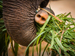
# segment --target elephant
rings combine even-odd
[[[3,0],[3,18],[5,25],[6,28],[8,33],[13,40],[18,43],[24,46],[26,46],[36,37],[36,33],[37,31],[35,23],[36,23],[35,20],[36,10],[38,9],[38,5],[39,6],[42,8],[46,7],[49,1],[50,0]]]

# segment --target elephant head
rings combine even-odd
[[[41,8],[46,7],[47,3],[48,5],[49,0],[3,0],[3,17],[5,25],[6,28],[8,33],[13,40],[22,45],[26,46],[35,38],[37,30],[36,27],[35,22],[34,18],[35,20],[36,9],[37,11],[39,5]]]

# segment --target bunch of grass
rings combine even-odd
[[[1,17],[0,22],[0,56],[8,56],[8,46],[10,42],[11,44],[11,46],[14,56],[17,56],[18,50],[19,45],[15,42],[13,44],[13,41],[10,36],[9,36],[5,27],[3,19]]]
[[[32,56],[34,56],[34,45],[36,44],[37,55],[39,56],[43,55],[41,56],[44,56],[45,51],[47,51],[48,56],[75,56],[75,24],[74,20],[75,20],[74,18],[72,18],[70,11],[67,15],[66,13],[57,15],[56,17],[60,18],[62,21],[62,22],[59,21],[54,18],[53,16],[49,15],[49,16],[44,25],[42,26],[38,24],[36,24],[37,26],[38,31],[37,34],[36,38],[33,40],[31,42],[28,46],[25,52],[29,53],[27,51],[29,50],[29,46],[33,43],[35,43],[33,45]],[[47,42],[48,43],[45,48],[42,54],[41,51],[41,43],[43,40]],[[38,47],[38,43],[40,43],[39,45],[39,49]]]

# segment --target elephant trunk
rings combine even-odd
[[[46,0],[45,1],[46,3],[45,2],[46,5],[43,6],[44,3],[44,0],[9,0],[3,0],[3,17],[5,25],[6,28],[8,33],[13,40],[22,45],[26,46],[35,38],[36,34],[36,28],[34,20],[36,12],[37,9],[40,4],[41,6],[42,7],[46,6],[48,2],[50,0],[47,0],[47,3]],[[43,1],[43,3],[41,4],[42,1]]]
[[[26,46],[35,38],[36,34],[36,28],[34,22],[34,18],[33,18],[35,14],[36,13],[32,12],[30,5],[31,3],[28,1],[12,0],[4,0],[3,3],[3,17],[4,21],[7,31],[13,40],[14,40],[18,43],[22,45]]]

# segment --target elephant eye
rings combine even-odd
[[[46,18],[42,17],[42,20],[45,21],[45,19]]]
[[[40,18],[42,16],[38,15],[36,16]]]

